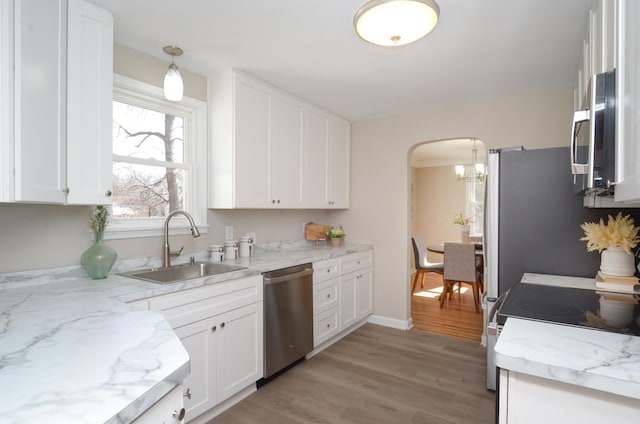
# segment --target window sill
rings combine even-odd
[[[122,221],[116,221],[111,223],[109,227],[105,230],[104,236],[104,240],[130,239],[135,238],[156,237],[160,237],[164,236],[164,221],[160,222],[142,222],[138,223]],[[184,223],[178,222],[170,224],[169,235],[191,235],[190,227],[185,221]],[[205,224],[196,224],[201,234],[207,234],[209,226]]]

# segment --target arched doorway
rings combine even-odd
[[[414,146],[410,156],[410,235],[421,235],[427,246],[451,242],[462,242],[460,227],[452,223],[452,218],[458,214],[473,219],[470,236],[476,240],[482,239],[482,224],[484,184],[483,171],[480,166],[475,167],[475,163],[486,164],[486,150],[483,142],[475,138],[462,138],[431,141]],[[475,312],[472,291],[466,287],[441,309],[438,300],[442,285],[442,276],[437,274],[428,274],[423,288],[419,284],[411,295],[411,314],[414,328],[421,330],[472,340],[480,341],[482,333],[482,313]],[[429,262],[442,262],[444,259],[442,254],[428,252]],[[465,167],[467,173],[461,176],[456,174],[456,165]]]

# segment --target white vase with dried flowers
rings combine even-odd
[[[587,241],[587,250],[601,252],[601,264],[600,269],[603,273],[616,276],[633,276],[635,271],[635,263],[634,256],[631,250],[637,246],[640,241],[639,233],[640,227],[635,226],[634,220],[629,215],[623,216],[621,212],[615,218],[609,215],[606,225],[602,219],[596,223],[585,223],[580,226],[584,231],[586,235],[579,240]]]
[[[470,227],[473,222],[473,217],[465,217],[461,210],[456,210],[452,215],[450,219],[450,224],[459,226],[461,234],[461,239],[464,244],[470,242]]]
[[[117,253],[111,247],[104,244],[103,239],[104,231],[108,223],[109,212],[107,208],[103,206],[97,206],[93,215],[89,222],[95,234],[95,243],[85,251],[81,257],[81,265],[93,279],[102,279],[106,278],[117,258]]]

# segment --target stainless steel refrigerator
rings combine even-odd
[[[495,389],[495,365],[493,347],[496,338],[495,323],[491,323],[490,316],[497,299],[515,283],[520,281],[525,272],[586,277],[594,277],[599,267],[600,257],[597,252],[587,252],[585,242],[578,240],[584,235],[580,225],[585,222],[606,219],[609,214],[617,215],[618,209],[591,209],[583,207],[583,197],[573,193],[573,179],[570,168],[570,153],[568,147],[531,150],[515,148],[490,151],[488,155],[485,201],[484,243],[485,277],[485,291],[484,295],[487,350],[487,388]],[[633,214],[638,224],[638,209],[624,209],[625,213]]]

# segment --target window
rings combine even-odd
[[[166,101],[160,88],[117,75],[114,79],[113,124],[113,171],[114,175],[112,215],[116,225],[109,226],[108,238],[120,238],[162,235],[164,219],[171,211],[179,209],[187,210],[193,217],[201,230],[206,226],[206,185],[207,181],[206,142],[206,103],[185,97],[180,103]],[[176,227],[188,228],[184,219],[176,218]]]
[[[473,216],[473,223],[471,224],[470,235],[478,237],[483,235],[484,207],[485,178],[480,178],[466,183],[466,216]]]

